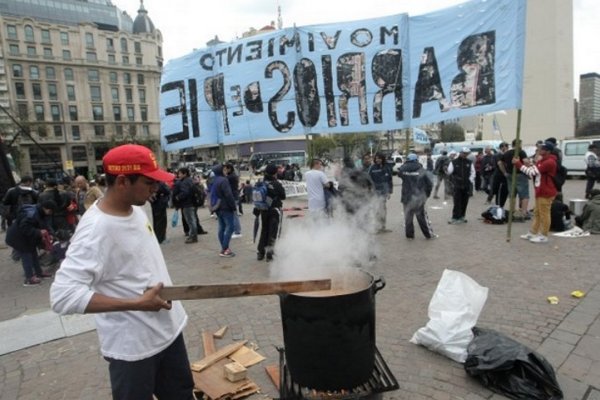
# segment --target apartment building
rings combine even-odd
[[[41,178],[60,176],[63,172],[91,176],[101,171],[101,159],[108,149],[122,143],[133,142],[147,145],[159,152],[160,125],[158,105],[160,78],[163,62],[161,32],[154,27],[142,0],[135,20],[108,0],[0,0],[0,130],[4,143],[10,144],[21,173]]]

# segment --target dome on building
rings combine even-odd
[[[149,19],[148,13],[143,4],[143,0],[140,0],[140,7],[138,11],[138,14],[134,21],[133,26],[133,33],[137,34],[140,33],[154,33],[155,29],[154,25],[150,18]]]

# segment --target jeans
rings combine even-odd
[[[234,211],[217,210],[216,213],[219,227],[218,232],[218,238],[221,245],[221,250],[223,251],[229,248],[229,244],[234,230]]]
[[[198,226],[197,228],[195,207],[186,207],[182,209],[183,215],[189,227],[189,237],[193,238],[197,238]]]
[[[19,252],[21,259],[26,279],[30,279],[34,275],[42,275],[42,270],[39,263],[39,259],[38,255],[37,250],[30,252]]]

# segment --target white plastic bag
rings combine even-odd
[[[446,356],[455,361],[462,363],[467,359],[467,347],[473,338],[472,328],[476,323],[487,298],[488,288],[481,286],[466,274],[456,271],[445,269],[441,278],[430,302],[428,310],[429,321],[426,326],[419,329],[410,340],[411,343],[423,345],[431,350]]]

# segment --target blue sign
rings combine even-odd
[[[413,128],[413,140],[415,143],[422,144],[428,144],[430,143],[429,138],[427,134],[424,130],[417,128]]]
[[[525,8],[524,0],[477,0],[437,12],[410,18],[405,14],[352,22],[289,28],[199,50],[168,63],[162,74],[160,103],[162,147],[168,151],[197,146],[236,143],[324,133],[346,133],[395,130],[455,118],[521,106]]]

